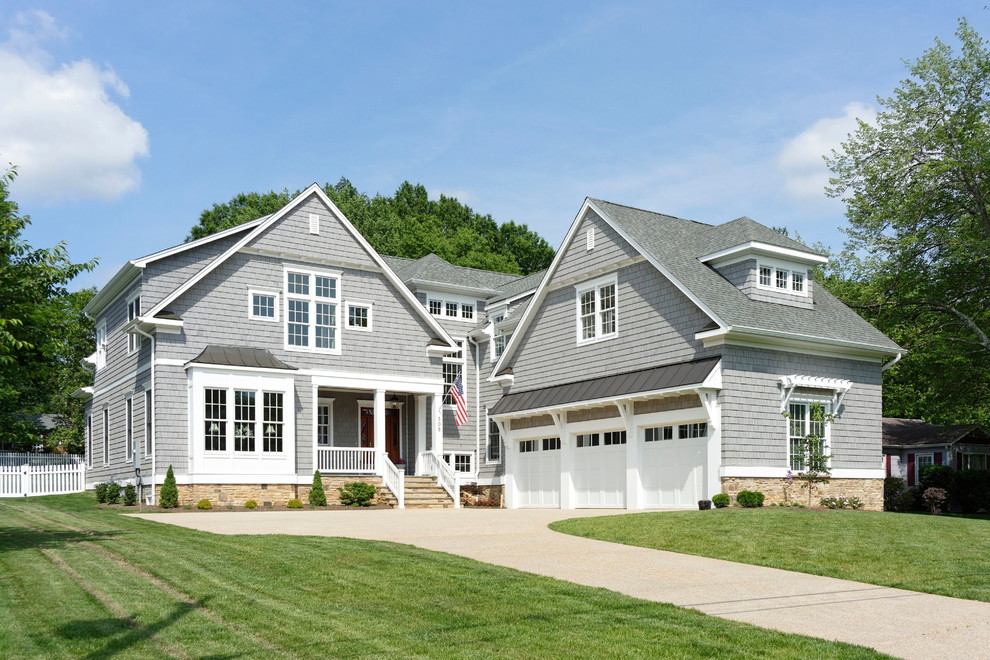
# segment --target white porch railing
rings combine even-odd
[[[59,454],[12,453],[4,452],[0,454],[0,497],[22,497],[36,495],[48,495],[81,492],[85,490],[85,463],[82,456]]]
[[[436,477],[439,485],[452,497],[454,508],[460,508],[460,486],[458,476],[451,467],[435,454],[429,451],[418,454],[417,473]]]
[[[391,461],[389,457],[385,454],[382,461],[382,479],[385,486],[389,488],[397,500],[397,507],[400,509],[404,508],[404,471],[397,468]]]
[[[344,447],[317,447],[317,469],[322,472],[331,473],[358,474],[377,474],[376,463],[376,453],[374,448]]]

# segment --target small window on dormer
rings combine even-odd
[[[780,269],[777,269],[775,274],[776,276],[775,282],[777,288],[785,289],[788,288],[788,271]]]
[[[772,269],[767,266],[761,266],[759,269],[759,282],[761,286],[765,286],[767,287],[771,286]]]
[[[317,214],[309,214],[309,234],[320,234],[320,216]]]
[[[796,292],[804,292],[804,275],[800,273],[794,272],[792,275],[792,290]]]

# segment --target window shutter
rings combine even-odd
[[[915,453],[908,453],[907,456],[907,484],[910,488],[915,485]]]
[[[942,465],[943,463],[943,453],[941,452],[934,452],[934,465]]]
[[[886,477],[891,477],[891,454],[886,454],[885,459]]]

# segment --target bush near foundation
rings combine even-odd
[[[906,485],[904,479],[897,477],[886,477],[884,480],[884,511],[897,511],[897,503],[899,496],[905,491]]]
[[[744,491],[739,492],[736,497],[736,501],[738,505],[747,508],[757,508],[763,506],[765,497],[763,493],[759,491]]]
[[[178,491],[173,471],[171,464],[168,468],[165,480],[162,486],[160,494],[160,506],[163,508],[176,508],[178,505]]]
[[[729,506],[731,502],[731,497],[727,494],[721,493],[713,496],[712,498],[712,502],[716,508],[724,508]]]
[[[374,486],[365,482],[350,482],[337,489],[340,494],[341,503],[348,506],[370,506],[372,498],[375,496],[376,490]]]
[[[301,500],[296,498],[294,498],[287,501],[287,508],[292,509],[303,509],[303,504]]]
[[[990,470],[962,470],[955,473],[955,489],[949,496],[956,502],[964,513],[974,513],[982,509],[990,512]]]
[[[211,510],[213,507],[209,499],[203,498],[197,504],[197,508],[201,510]]]
[[[255,509],[259,506],[256,500],[250,499],[252,500],[247,500],[244,504],[244,508],[251,510]]]
[[[119,503],[121,488],[119,484],[115,482],[110,482],[107,484],[106,495],[106,502],[109,504],[115,504]]]
[[[96,484],[95,489],[96,498],[98,503],[105,504],[107,501],[107,488],[110,482],[103,482]]]
[[[322,480],[321,472],[315,470],[312,485],[308,495],[308,501],[311,506],[316,506],[323,507],[327,506],[327,499]]]
[[[124,489],[123,494],[123,502],[125,506],[135,506],[137,502],[137,490],[134,484],[127,484]]]

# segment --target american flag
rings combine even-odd
[[[467,423],[466,400],[464,394],[464,390],[462,376],[458,376],[450,387],[449,394],[451,398],[454,402],[456,407],[455,414],[455,420],[457,427]]]

